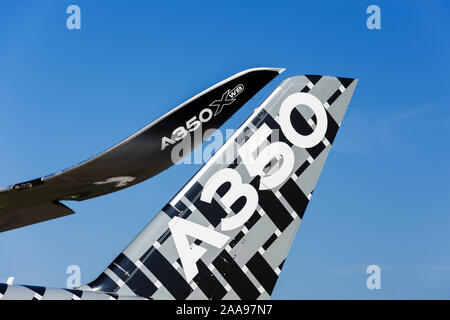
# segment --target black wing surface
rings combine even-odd
[[[5,231],[75,213],[59,201],[72,200],[82,201],[114,192],[131,186],[157,175],[174,164],[172,150],[189,137],[192,150],[204,141],[192,138],[200,130],[208,133],[202,137],[207,138],[218,128],[258,92],[284,69],[272,68],[253,68],[238,73],[214,85],[171,110],[139,131],[104,152],[77,165],[50,175],[0,188],[0,233]]]

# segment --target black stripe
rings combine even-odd
[[[125,282],[137,268],[137,266],[127,257],[122,253],[118,254],[120,255],[107,267],[123,281]]]
[[[225,296],[227,292],[222,285],[214,275],[201,260],[197,260],[197,265],[199,272],[193,279],[198,286],[208,299],[213,300],[220,300]]]
[[[259,203],[262,208],[277,227],[280,231],[284,231],[293,219],[289,212],[286,209],[272,191],[263,190],[259,190],[256,187],[259,197]],[[259,177],[255,177],[250,184],[254,186],[259,184]]]
[[[331,105],[332,105],[333,102],[341,95],[341,91],[339,90],[337,90],[327,101],[328,104]]]
[[[281,271],[284,265],[285,262],[285,258],[278,267],[280,271]]]
[[[80,290],[70,289],[63,289],[80,298],[81,298],[81,297],[83,293],[84,292]]]
[[[235,168],[242,162],[242,158],[241,160],[240,156],[238,156],[229,164],[228,168],[234,169]]]
[[[151,247],[144,256],[140,259],[144,264],[162,284],[171,294],[174,298],[178,300],[182,300],[186,299],[188,295],[192,292],[192,289],[182,276],[180,274],[166,259],[155,247]],[[144,262],[144,257],[147,257],[145,260]],[[149,255],[147,258],[148,253]]]
[[[339,126],[334,119],[327,110],[326,112],[328,121],[327,130],[325,136],[328,141],[332,144],[336,136]]]
[[[157,290],[157,288],[151,281],[141,270],[137,269],[133,275],[126,283],[126,284],[133,292],[139,296],[147,298],[150,298]]]
[[[167,230],[157,241],[159,242],[157,243],[163,244],[171,235],[171,234],[170,230]]]
[[[303,216],[309,201],[300,188],[292,179],[288,179],[284,184],[279,190],[282,195],[289,204],[300,218],[303,218]]]
[[[112,297],[116,300],[118,300],[119,295],[111,293],[105,293],[109,296]]]
[[[323,150],[325,150],[326,147],[324,143],[323,142],[319,142],[319,143],[312,147],[306,149],[313,159],[317,158]]]
[[[339,77],[338,78],[342,85],[346,88],[355,80],[351,78],[347,78]]]
[[[182,201],[180,200],[175,204],[175,208],[179,210],[181,213],[181,215],[179,215],[185,219],[192,213],[188,208],[186,204]]]
[[[262,247],[263,247],[264,250],[267,250],[270,246],[277,238],[276,234],[274,234],[276,233],[272,234],[270,238],[264,243]]]
[[[28,285],[23,285],[23,287],[25,287],[33,291],[41,296],[43,296],[46,290],[46,288],[45,287],[41,287]]]
[[[169,204],[168,204],[161,210],[164,212],[171,218],[173,218],[175,216],[179,216],[180,212],[174,208],[174,207]]]
[[[0,294],[4,295],[8,287],[8,285],[3,283],[0,283]]]
[[[310,164],[308,161],[305,161],[295,172],[295,173],[298,178],[306,169]]]
[[[234,169],[238,166],[238,162],[235,161],[237,160],[233,160],[233,162],[227,167],[233,169]]]
[[[211,203],[208,203],[201,201],[199,197],[195,202],[194,205],[206,219],[215,227],[221,222],[221,219],[226,217],[227,213],[214,198],[212,199]]]
[[[278,277],[274,271],[271,267],[259,252],[256,252],[254,256],[248,261],[246,265],[248,268],[258,281],[269,294],[271,294],[278,278]]]
[[[256,223],[261,217],[259,213],[256,210],[253,215],[248,219],[248,221],[244,224],[247,229],[250,230]]]
[[[254,118],[251,122],[255,127],[259,127],[259,125],[260,123],[267,114],[268,112],[264,109],[262,109]]]
[[[190,189],[186,192],[184,196],[192,202],[200,193],[202,191],[203,187],[197,180]]]
[[[231,256],[224,250],[219,255],[213,262],[213,264],[219,272],[228,283],[233,289],[240,298],[244,300],[255,300],[260,294],[257,289],[244,273],[241,269],[235,262]]]
[[[125,255],[121,253],[108,268],[115,273],[122,281],[126,282],[126,284],[133,292],[139,296],[146,297],[150,297],[157,289],[151,281],[146,277],[142,271],[138,269],[136,265]]]
[[[107,274],[103,273],[98,277],[98,278],[89,284],[89,288],[90,286],[94,291],[111,292],[115,292],[119,287]]]
[[[306,93],[310,91],[310,88],[307,86],[306,86],[299,92],[305,92]]]
[[[187,207],[185,203],[180,200],[180,201],[177,202],[174,207],[179,210],[180,213],[181,211],[181,215],[179,215],[185,219],[192,213]]]
[[[323,76],[317,75],[306,75],[307,78],[314,84],[316,84],[322,77]]]
[[[234,248],[236,244],[240,241],[245,234],[241,231],[235,236],[235,237],[231,242],[230,240],[229,246],[232,248]]]

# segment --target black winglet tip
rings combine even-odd
[[[357,82],[358,80],[354,78],[352,78],[338,77],[338,79],[345,88],[347,88],[352,82],[356,80]]]

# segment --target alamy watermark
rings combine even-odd
[[[212,161],[217,164],[237,164],[240,158],[246,158],[247,164],[257,167],[264,167],[265,172],[271,171],[279,167],[283,161],[289,161],[282,156],[287,153],[282,148],[282,144],[276,142],[279,141],[280,133],[278,129],[264,130],[264,127],[254,132],[248,129],[244,131],[240,131],[237,136],[232,137],[237,131],[233,129],[226,129],[225,134],[221,131],[213,128],[204,131],[200,128],[191,135],[187,135],[177,144],[171,150],[171,161],[175,164],[204,164],[213,157]],[[193,151],[192,146],[198,146]]]
[[[367,278],[366,283],[366,285],[369,290],[371,290],[375,289],[380,290],[381,288],[381,268],[377,265],[369,265],[366,270],[366,273],[371,275]]]
[[[72,30],[77,29],[77,30],[81,29],[81,10],[79,6],[77,5],[69,5],[66,10],[66,13],[70,15],[67,17],[66,22],[67,29]]]
[[[369,30],[377,30],[381,29],[381,10],[379,6],[377,5],[371,5],[366,9],[366,13],[371,15],[367,18],[366,23],[366,25]]]
[[[69,265],[66,270],[66,274],[70,274],[69,275],[66,280],[66,288],[75,288],[81,286],[81,268],[77,265]]]

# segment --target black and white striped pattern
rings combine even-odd
[[[295,234],[311,197],[324,162],[333,143],[357,81],[352,79],[308,75],[286,79],[245,123],[218,153],[223,153],[229,148],[240,147],[264,123],[273,130],[278,129],[278,136],[268,136],[267,142],[280,141],[287,143],[295,153],[295,165],[290,177],[280,186],[270,190],[258,190],[260,177],[249,178],[241,159],[237,155],[232,163],[222,164],[213,157],[117,258],[108,267],[95,281],[77,291],[70,291],[72,298],[76,297],[80,299],[90,290],[108,298],[116,298],[133,296],[151,299],[268,299],[273,291]],[[200,195],[206,182],[214,173],[227,166],[241,173],[244,182],[256,186],[259,201],[256,211],[240,229],[227,232],[231,239],[220,250],[204,244],[208,250],[197,263],[199,272],[191,282],[186,281],[181,260],[178,255],[167,223],[175,216],[218,230],[222,218],[239,211],[244,204],[238,201],[229,209],[225,209],[219,200],[229,187],[225,184],[220,188],[210,204],[200,201]],[[311,148],[302,149],[295,146],[285,137],[278,122],[278,114],[281,103],[289,95],[296,92],[304,92],[317,96],[326,110],[328,124],[325,136],[321,142]],[[316,118],[312,112],[298,109],[294,111],[291,120],[293,126],[300,134],[309,135],[316,127]],[[34,292],[33,298],[45,298],[45,290],[28,288]],[[202,245],[201,241],[195,239],[195,244]],[[0,285],[0,298],[4,291]]]

